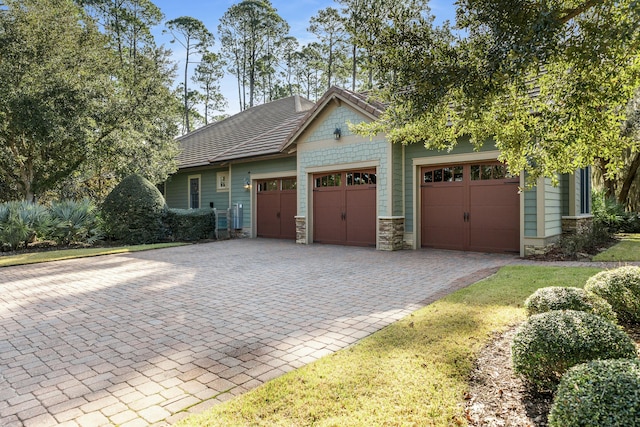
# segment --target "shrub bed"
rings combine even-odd
[[[26,248],[38,239],[55,240],[57,245],[67,245],[73,243],[92,243],[101,238],[102,232],[100,223],[95,205],[88,200],[75,201],[71,200],[64,200],[51,203],[49,207],[36,203],[31,203],[24,201],[13,201],[0,203],[0,250],[15,250],[22,247]]]
[[[617,322],[617,317],[610,304],[605,300],[597,295],[576,287],[566,287],[552,286],[539,289],[535,292],[525,301],[524,305],[529,316],[555,310],[574,310],[587,312],[601,316],[615,323]]]
[[[81,201],[67,200],[52,203],[49,210],[51,221],[48,234],[49,238],[54,239],[58,245],[67,245],[73,242],[79,242],[92,244],[102,238],[102,232],[95,205],[86,199]]]
[[[615,269],[601,272],[588,279],[584,289],[605,299],[612,307],[621,322],[634,323],[640,323],[640,267],[630,266],[626,266]]]
[[[215,230],[215,215],[212,209],[193,209],[189,210],[183,209],[170,209],[166,212],[165,219],[165,223],[172,239],[180,241],[191,241],[203,239],[213,238]]]
[[[562,378],[549,414],[549,425],[553,427],[595,426],[604,427],[624,426],[629,427],[640,426],[640,359],[619,359],[617,360],[596,360],[571,368]]]
[[[562,376],[570,367],[595,359],[636,358],[636,347],[631,338],[614,324],[599,316],[581,311],[566,310],[564,311],[552,311],[531,316],[517,331],[512,344],[512,354],[514,370],[536,391],[553,391]]]

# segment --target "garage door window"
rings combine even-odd
[[[451,167],[447,167],[430,170],[424,173],[423,178],[423,183],[455,182],[459,182],[463,181],[464,174],[464,170],[462,166],[455,166]]]
[[[471,165],[471,180],[475,181],[480,180],[510,179],[514,177],[508,172],[506,165],[479,165]]]
[[[276,179],[274,180],[261,181],[258,185],[257,191],[260,192],[275,191],[279,190],[278,186],[279,182],[280,181]]]
[[[297,180],[296,178],[292,178],[290,179],[282,179],[282,190],[296,190],[297,186]]]
[[[335,174],[330,174],[315,178],[315,188],[330,187],[340,187],[342,180],[342,173],[337,173]]]
[[[346,174],[347,184],[348,186],[357,185],[376,185],[376,173],[358,172],[349,172]]]

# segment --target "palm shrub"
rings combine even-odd
[[[600,272],[588,279],[584,289],[598,295],[608,301],[616,313],[618,318],[621,322],[636,323],[640,323],[640,267],[630,266],[627,266]]]
[[[622,426],[631,427],[640,426],[640,360],[636,359],[596,360],[573,367],[563,376],[558,387],[549,415],[549,426],[554,427],[568,427],[591,426],[607,427]]]
[[[567,287],[551,286],[536,290],[532,295],[528,297],[524,304],[529,316],[553,310],[572,310],[583,311],[598,315],[603,317],[614,323],[617,323],[617,318],[615,313],[610,304],[600,296],[576,287]]]
[[[90,200],[86,199],[81,201],[67,200],[52,203],[49,210],[51,218],[51,223],[49,237],[56,241],[57,245],[67,245],[73,242],[78,242],[91,244],[102,237],[102,234],[96,207]]]
[[[600,316],[580,311],[563,310],[561,311],[551,311],[531,316],[520,327],[514,337],[512,344],[512,359],[514,371],[521,376],[530,387],[538,391],[553,391],[562,376],[570,367],[595,359],[636,358],[636,347],[632,339],[615,325]]]
[[[26,246],[38,236],[42,236],[46,235],[49,225],[50,219],[46,208],[41,205],[24,201],[12,201],[0,204],[0,244],[7,245],[12,251],[18,248],[22,245]]]
[[[131,244],[137,244],[157,242],[165,237],[165,229],[163,223],[163,218],[167,209],[164,199],[156,186],[142,176],[133,174],[123,179],[111,192],[106,198],[101,208],[105,230],[108,236],[116,240]]]

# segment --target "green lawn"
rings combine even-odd
[[[372,335],[356,345],[285,375],[202,414],[190,417],[180,422],[179,426],[376,426],[406,425],[433,426],[468,425],[464,416],[464,394],[475,355],[493,335],[524,319],[525,313],[522,307],[524,299],[539,287],[556,285],[581,287],[588,278],[599,270],[592,268],[576,268],[514,266],[501,269],[496,275],[457,292],[424,308]]]
[[[620,242],[603,252],[593,257],[593,261],[610,261],[619,262],[640,261],[640,234],[621,234],[616,236],[620,238]]]
[[[15,255],[0,256],[0,267],[55,261],[69,259],[121,253],[134,252],[184,245],[186,243],[164,243],[140,245],[115,247],[111,248],[94,248],[66,249],[27,253]]]

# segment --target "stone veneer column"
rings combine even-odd
[[[379,228],[378,233],[378,250],[394,251],[403,249],[404,245],[405,217],[394,217],[378,217],[378,224]]]
[[[562,216],[562,232],[563,236],[569,235],[573,235],[586,233],[590,231],[593,225],[593,215],[585,214],[586,215],[572,216]]]
[[[306,217],[302,216],[295,216],[296,230],[296,243],[301,244],[307,244],[306,229]]]

